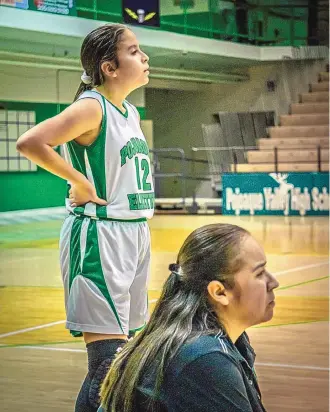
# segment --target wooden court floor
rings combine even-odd
[[[204,224],[219,222],[227,222],[240,225],[248,229],[264,246],[268,261],[268,267],[278,278],[280,286],[277,292],[277,303],[273,321],[249,330],[250,337],[257,354],[256,367],[267,412],[286,412],[303,411],[324,412],[329,410],[329,359],[328,355],[329,339],[328,316],[329,308],[328,219],[320,217],[244,217],[198,216],[155,216],[150,223],[152,238],[152,273],[149,289],[151,311],[157,299],[163,280],[168,276],[167,265],[175,261],[176,254],[183,241],[192,230]],[[74,400],[86,370],[86,354],[82,340],[72,338],[64,328],[63,294],[58,261],[58,237],[61,221],[45,222],[0,226],[0,303],[1,307],[0,330],[0,410],[4,412],[22,411],[27,412],[55,411],[68,412],[73,411]]]

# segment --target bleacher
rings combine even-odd
[[[269,137],[258,139],[257,144],[258,148],[247,152],[246,158],[248,163],[232,165],[232,169],[239,173],[258,172],[294,172],[292,171],[305,172],[329,171],[329,72],[322,72],[319,76],[319,82],[310,84],[310,92],[301,94],[299,103],[293,103],[291,106],[290,114],[280,116],[280,125],[268,128]]]

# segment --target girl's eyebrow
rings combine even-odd
[[[138,45],[134,44],[130,46],[129,45],[128,50],[129,50],[133,48],[138,48]]]

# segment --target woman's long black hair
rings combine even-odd
[[[163,379],[166,366],[185,342],[203,335],[217,333],[222,326],[211,306],[208,299],[207,285],[213,280],[219,280],[228,288],[232,288],[234,284],[234,275],[241,268],[240,248],[241,240],[249,233],[244,229],[235,225],[223,224],[214,224],[199,228],[189,235],[180,250],[176,264],[170,266],[171,274],[164,284],[161,295],[148,323],[142,332],[135,338],[127,344],[116,358],[106,377],[101,390],[102,405],[107,412],[133,412],[135,390],[146,369],[157,357],[156,386],[156,394],[159,390]]]

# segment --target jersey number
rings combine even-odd
[[[146,159],[142,159],[139,165],[139,159],[140,158],[136,157],[135,158],[136,177],[137,181],[138,189],[141,190],[141,187],[143,191],[150,191],[151,189],[151,184],[147,182],[148,177],[150,172],[149,164],[147,160]],[[141,182],[140,173],[140,169],[143,173],[142,181]]]

